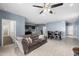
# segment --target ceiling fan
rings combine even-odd
[[[44,12],[49,11],[50,14],[53,14],[53,10],[52,12],[51,8],[55,8],[63,5],[63,3],[59,3],[52,5],[49,4],[51,3],[44,3],[44,5],[43,6],[33,5],[33,7],[42,8],[44,9],[39,13],[42,14]]]

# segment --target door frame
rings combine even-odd
[[[2,38],[1,43],[2,48],[4,46],[3,43],[3,20],[10,21],[15,21],[15,37],[16,35],[16,21],[14,20],[6,19],[2,19],[2,36],[1,40]]]

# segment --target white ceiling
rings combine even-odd
[[[43,9],[33,7],[32,5],[43,5],[43,3],[1,3],[0,5],[0,9],[14,13],[18,15],[25,16],[26,17],[28,22],[30,22],[38,24],[44,24],[50,22],[57,21],[66,20],[70,22],[75,22],[76,20],[74,18],[79,16],[79,4],[78,3],[74,3],[74,5],[72,6],[70,6],[70,3],[64,3],[64,5],[62,6],[51,9],[54,13],[55,14],[49,14],[51,13],[47,12],[40,14],[38,13]],[[53,4],[52,2],[51,5]]]

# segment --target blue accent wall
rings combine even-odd
[[[63,37],[67,36],[66,35],[66,22],[64,21],[56,21],[58,22],[54,22],[48,23],[46,24],[47,30],[48,31],[62,31],[63,33]]]
[[[25,20],[26,18],[22,16],[17,15],[6,11],[0,10],[0,46],[1,44],[1,39],[2,35],[1,37],[2,33],[1,35],[2,29],[1,31],[2,26],[1,28],[2,25],[1,20],[4,19],[8,20],[6,19],[11,20],[15,20],[16,22],[16,36],[24,35],[25,33]]]

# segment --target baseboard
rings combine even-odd
[[[78,39],[77,36],[75,36],[69,35],[71,36],[66,36],[66,37]]]

